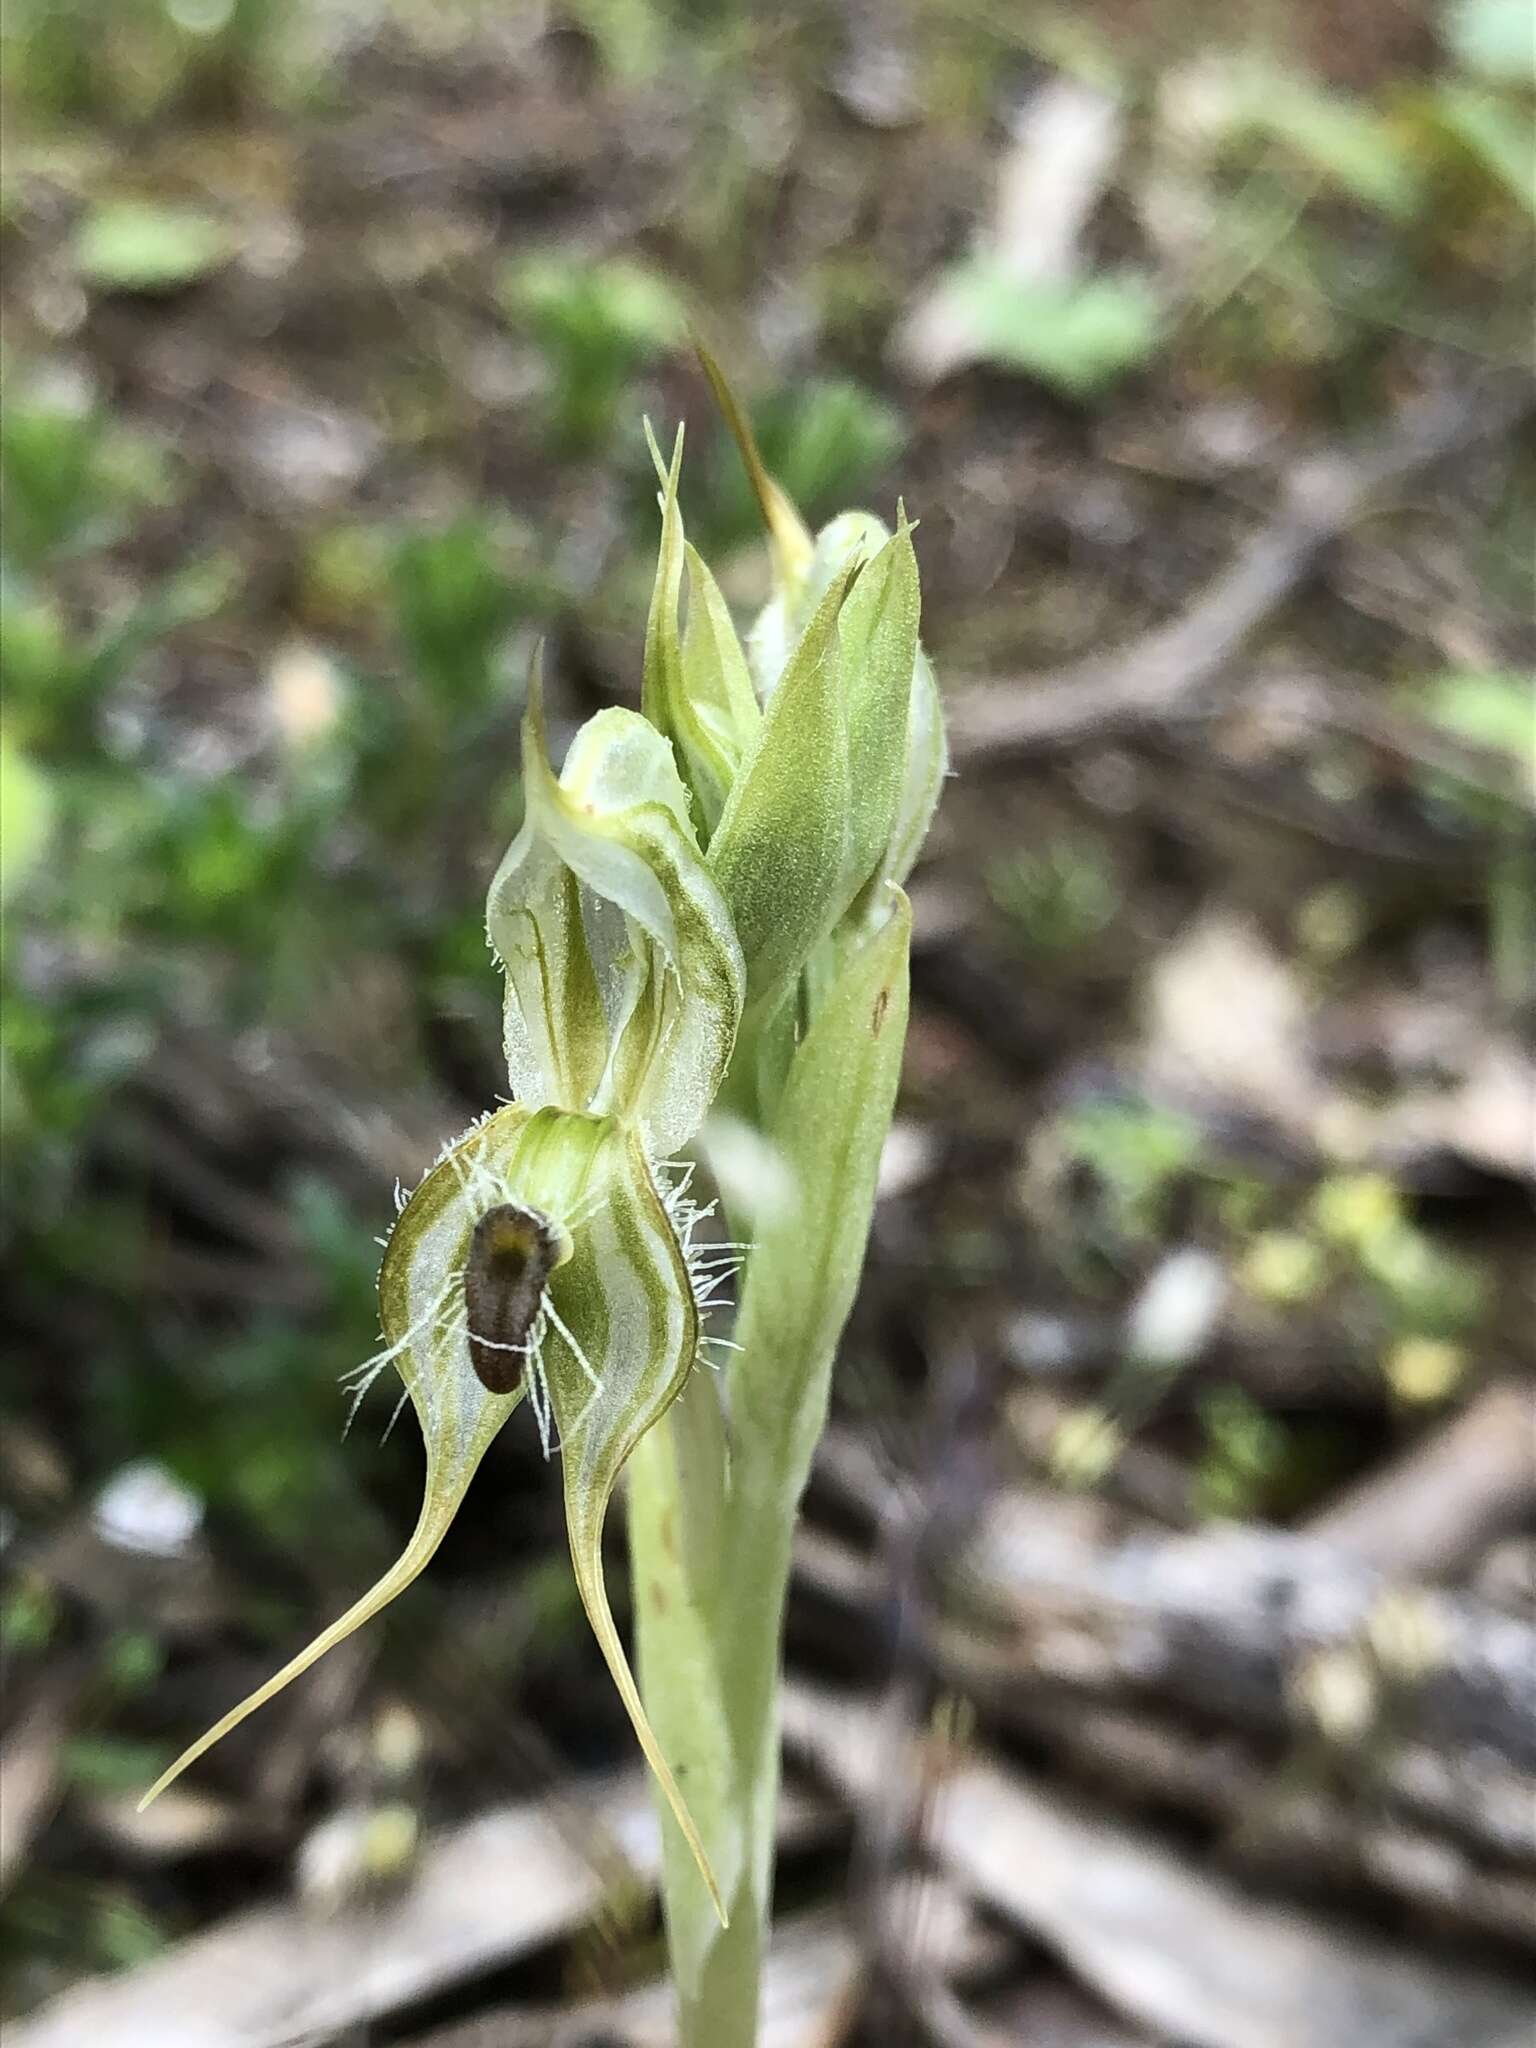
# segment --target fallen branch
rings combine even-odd
[[[1026,1502],[1000,1495],[962,1568],[958,1588],[1011,1618],[1020,1669],[1057,1673],[1081,1686],[1174,1706],[1206,1718],[1277,1735],[1306,1724],[1305,1681],[1321,1653],[1366,1646],[1381,1671],[1394,1740],[1467,1755],[1483,1752],[1522,1773],[1536,1772],[1536,1628],[1471,1597],[1422,1587],[1406,1589],[1325,1543],[1272,1530],[1220,1528],[1198,1536],[1137,1540],[1106,1551],[1087,1544],[1036,1545]]]
[[[856,2006],[863,1964],[857,1942],[841,1914],[816,1912],[790,1921],[774,1934],[765,1969],[759,2048],[830,2048],[837,2018]],[[669,1981],[657,1979],[610,1996],[534,2008],[510,2008],[434,2030],[416,2040],[416,2048],[589,2048],[598,2041],[634,2048],[674,2048],[676,1999]],[[1010,1945],[994,1931],[986,1929],[953,1888],[938,1880],[922,1885],[923,1900],[911,1923],[918,1933],[915,1957],[932,1983],[942,1987],[949,1976],[988,1968]]]
[[[1403,1822],[1368,1792],[1360,1800],[1341,1793],[1316,1766],[1278,1770],[1239,1737],[1198,1735],[1172,1720],[1076,1701],[1040,1698],[1015,1684],[991,1700],[1007,1725],[1062,1758],[1087,1787],[1121,1805],[1170,1807],[1214,1824],[1222,1831],[1222,1852],[1240,1868],[1273,1877],[1309,1893],[1324,1885],[1351,1894],[1362,1886],[1401,1901],[1456,1935],[1489,1937],[1527,1949],[1536,1946],[1536,1881],[1529,1872],[1486,1868],[1449,1835]]]
[[[881,1714],[866,1701],[793,1686],[785,1694],[785,1737],[856,1804],[885,1802],[899,1776],[941,1771],[927,1842],[934,1857],[973,1896],[1051,1946],[1104,1998],[1154,2032],[1202,2048],[1440,2048],[1514,2048],[1528,2040],[1529,1992],[1481,1971],[1437,1966],[1415,1952],[1254,1897],[1225,1881],[1206,1876],[1151,1840],[1032,1786],[997,1760],[974,1754],[938,1759],[910,1732],[898,1748],[880,1740]]]
[[[1310,456],[1291,465],[1281,477],[1278,510],[1241,545],[1232,560],[1177,617],[1116,650],[1033,676],[959,687],[950,694],[949,727],[952,757],[958,765],[998,765],[1023,753],[1045,751],[1158,723],[1188,712],[1201,693],[1218,679],[1251,636],[1309,579],[1330,544],[1378,505],[1389,492],[1445,459],[1513,428],[1530,410],[1534,396],[1525,381],[1488,384],[1416,407],[1384,439],[1354,456]]]
[[[596,1835],[616,1845],[625,1862],[615,1870],[578,1851],[544,1799],[503,1807],[444,1833],[427,1846],[408,1884],[387,1900],[324,1917],[288,1901],[241,1913],[125,1975],[86,1981],[6,2029],[6,2048],[77,2048],[86,2040],[126,2048],[314,2048],[575,1932],[593,1920],[621,1884],[637,1878],[652,1886],[660,1867],[660,1832],[650,1792],[637,1773],[583,1787],[580,1798]],[[819,1809],[799,1801],[785,1803],[784,1831],[802,1836],[819,1825]]]
[[[1503,1381],[1487,1388],[1465,1409],[1407,1452],[1361,1482],[1310,1523],[1308,1533],[1359,1562],[1401,1574],[1440,1578],[1468,1565],[1497,1538],[1518,1528],[1536,1506],[1536,1387]]]

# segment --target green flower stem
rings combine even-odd
[[[754,2048],[771,1882],[779,1774],[779,1696],[782,1626],[795,1517],[825,1418],[836,1347],[853,1300],[873,1209],[880,1154],[893,1109],[906,1023],[909,911],[895,890],[885,925],[860,944],[841,939],[831,948],[826,989],[765,1124],[799,1190],[791,1211],[762,1229],[746,1264],[734,1340],[742,1346],[719,1384],[702,1374],[635,1450],[629,1469],[629,1527],[642,1690],[658,1736],[688,1800],[728,1906],[731,1924],[721,1929],[683,1838],[667,1814],[663,1885],[682,2048]],[[745,1043],[737,1057],[757,1064],[757,1047]]]
[[[776,1489],[751,1501],[733,1478],[731,1510],[717,1551],[718,1581],[711,1597],[689,1597],[687,1552],[679,1552],[678,1533],[687,1523],[686,1462],[676,1454],[687,1424],[680,1408],[672,1427],[658,1427],[639,1447],[629,1470],[630,1538],[642,1687],[658,1736],[686,1788],[725,1897],[730,1925],[719,1926],[686,1845],[671,1821],[665,1820],[663,1891],[682,2048],[752,2048],[756,2036],[762,1957],[767,1928],[778,1783],[778,1659],[792,1528]]]

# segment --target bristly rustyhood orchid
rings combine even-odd
[[[523,721],[524,822],[489,885],[487,935],[505,978],[504,1048],[514,1101],[484,1116],[448,1147],[400,1209],[379,1272],[382,1349],[353,1373],[354,1401],[392,1367],[416,1411],[426,1450],[425,1498],[402,1556],[354,1606],[181,1756],[148,1796],[410,1585],[433,1556],[494,1436],[525,1399],[547,1453],[558,1450],[574,1575],[587,1616],[671,1816],[665,1888],[684,2039],[729,2048],[752,2039],[776,1780],[776,1657],[788,1531],[825,1409],[831,1361],[858,1275],[904,1036],[908,915],[900,885],[920,849],[946,767],[937,689],[917,640],[919,597],[910,526],[847,513],[813,539],[765,473],[730,396],[718,384],[768,521],[776,574],[772,598],[742,647],[715,578],[685,538],[677,500],[683,435],[661,477],[660,553],[645,642],[641,711],[605,709],[575,734],[558,776],[550,764],[538,672]],[[732,1206],[733,1242],[696,1198],[691,1150],[716,1103],[758,1128],[792,1176],[796,1199],[777,1221]],[[602,1526],[619,1477],[643,1443],[656,1448],[635,1462],[631,1511],[646,1706],[613,1622],[601,1564]],[[719,1290],[736,1277],[742,1297],[733,1339],[705,1327]]]

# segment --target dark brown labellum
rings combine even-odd
[[[491,1394],[510,1394],[522,1378],[527,1361],[526,1350],[545,1286],[559,1258],[559,1241],[548,1219],[535,1210],[509,1203],[490,1208],[475,1224],[465,1269],[464,1283],[469,1355],[475,1374]]]

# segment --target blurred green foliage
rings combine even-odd
[[[976,256],[949,274],[944,283],[948,302],[973,339],[976,355],[1000,368],[1024,373],[1076,399],[1091,399],[1152,359],[1165,334],[1165,314],[1150,280],[1131,274],[1064,283],[1021,281],[996,261]]]
[[[58,1628],[61,1612],[59,1595],[52,1583],[38,1576],[22,1574],[8,1586],[0,1603],[0,1649],[13,1656],[24,1656],[42,1651],[53,1641]]]
[[[908,438],[905,423],[892,404],[848,378],[812,377],[765,396],[751,408],[751,422],[766,467],[813,527],[834,511],[870,494],[878,479],[896,462]],[[753,541],[761,531],[761,518],[748,480],[723,429],[717,437],[715,463],[705,470],[704,501],[685,496],[692,520],[714,549]]]
[[[0,22],[0,60],[9,94],[34,117],[56,120],[149,121],[178,106],[191,113],[215,111],[271,86],[281,74],[276,61],[290,14],[289,0],[116,0],[107,8],[95,0],[8,0]]]
[[[1109,849],[1096,837],[1081,835],[1074,838],[1059,836],[1037,848],[1023,849],[998,857],[988,870],[987,885],[994,904],[1009,920],[1025,950],[1047,956],[1071,953],[1099,937],[1112,923],[1121,904],[1120,888]]]
[[[7,561],[30,567],[109,545],[130,529],[134,515],[172,501],[176,490],[174,464],[143,435],[111,422],[100,406],[47,397],[17,386],[15,376],[6,377],[0,407],[0,501]]]
[[[1194,1506],[1205,1518],[1238,1519],[1264,1512],[1266,1494],[1286,1457],[1288,1437],[1285,1427],[1271,1417],[1237,1386],[1220,1386],[1201,1397],[1197,1411],[1204,1441],[1194,1479]]]
[[[508,681],[500,661],[503,642],[519,611],[518,595],[502,566],[495,523],[477,514],[465,514],[439,532],[407,535],[395,545],[390,574],[401,638],[414,675],[436,699],[446,720],[486,714],[495,692],[506,690]]]
[[[1457,669],[1432,680],[1423,691],[1424,708],[1435,723],[1464,740],[1506,754],[1531,792],[1536,795],[1536,706],[1532,675]]]
[[[680,345],[686,337],[686,317],[678,291],[659,274],[635,262],[616,258],[600,259],[554,251],[510,264],[502,277],[501,300],[510,321],[530,333],[543,357],[547,375],[546,428],[554,448],[570,454],[591,454],[612,439],[625,389],[638,368]]]
[[[0,729],[0,905],[22,888],[29,874],[45,855],[53,826],[54,806],[51,788],[44,774],[15,744],[8,733]]]
[[[237,566],[218,554],[130,582],[112,573],[113,554],[138,521],[174,505],[181,471],[166,451],[85,408],[22,392],[4,408],[0,447],[5,491],[0,792],[7,915],[0,944],[0,1071],[8,1252],[22,1251],[13,1306],[23,1327],[46,1329],[65,1295],[106,1319],[74,1388],[73,1446],[89,1471],[104,1473],[130,1455],[162,1456],[211,1506],[296,1556],[325,1501],[340,1557],[367,1550],[371,1524],[342,1457],[339,1375],[376,1343],[373,1235],[330,1186],[310,1177],[271,1191],[291,1237],[299,1315],[281,1302],[198,1340],[147,1278],[158,1225],[145,1214],[140,1173],[101,1172],[102,1126],[172,1024],[188,1010],[217,1035],[308,1018],[375,952],[422,948],[421,1017],[435,1013],[449,981],[486,957],[478,909],[445,919],[432,865],[477,829],[503,834],[514,798],[515,690],[504,655],[528,595],[504,521],[475,512],[384,544],[367,600],[385,625],[386,673],[354,674],[313,646],[276,652],[267,678],[271,727],[234,773],[222,748],[199,770],[178,756],[177,723],[147,714],[188,636],[217,631],[244,599]],[[13,1642],[29,1635],[24,1609],[12,1601],[5,1617]],[[418,1022],[403,1016],[405,1061]]]
[[[84,282],[101,290],[154,295],[177,291],[224,263],[233,251],[229,234],[217,219],[198,209],[119,200],[95,209],[82,222],[75,239],[73,260]]]
[[[1133,1241],[1154,1237],[1165,1228],[1173,1195],[1180,1180],[1201,1162],[1205,1149],[1203,1134],[1195,1120],[1150,1102],[1108,1099],[1087,1101],[1066,1113],[1058,1128],[1058,1140],[1069,1166],[1080,1166],[1092,1174],[1107,1194],[1113,1227],[1122,1239]]]
[[[1423,789],[1431,804],[1492,841],[1495,851],[1486,876],[1485,898],[1490,966],[1496,992],[1511,1014],[1536,1017],[1536,840],[1531,831],[1531,806],[1536,800],[1536,675],[1459,669],[1441,675],[1408,696],[1444,731],[1509,762],[1508,786],[1494,787],[1471,777],[1434,770],[1423,776]]]

